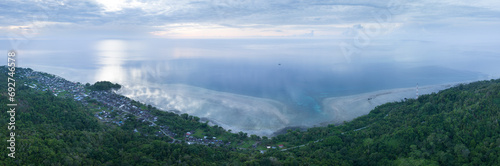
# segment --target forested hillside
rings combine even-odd
[[[282,156],[279,160],[286,161],[292,159],[299,159],[303,162],[314,164],[357,165],[486,165],[500,165],[500,80],[474,82],[466,85],[461,85],[433,94],[420,96],[418,100],[412,99],[402,102],[387,103],[376,108],[366,115],[340,126],[333,126],[310,129],[306,132],[292,132],[276,137],[277,142],[304,142],[321,139],[318,143],[312,143],[307,146],[287,151],[286,154],[274,153],[266,153],[265,157]]]
[[[94,115],[94,111],[72,98],[57,97],[50,92],[37,91],[23,84],[20,78],[16,86],[18,109],[16,116],[16,158],[8,158],[7,142],[9,131],[4,128],[0,133],[0,138],[4,141],[0,158],[0,165],[178,165],[333,165],[500,165],[500,80],[481,81],[455,87],[433,94],[420,96],[418,100],[412,99],[405,101],[384,104],[374,109],[371,113],[339,126],[334,126],[311,128],[306,131],[294,131],[290,130],[286,133],[269,139],[254,136],[247,138],[245,133],[231,134],[217,127],[208,127],[187,115],[154,113],[159,115],[159,122],[165,121],[169,124],[186,124],[186,128],[178,128],[179,133],[196,129],[229,137],[225,139],[244,144],[250,140],[258,141],[263,145],[286,145],[281,149],[267,149],[260,151],[254,148],[240,148],[244,145],[189,145],[185,142],[171,143],[173,139],[137,133],[132,130],[144,125],[136,118],[130,117],[121,126],[102,123]],[[0,84],[1,92],[0,105],[3,110],[7,110],[7,84]],[[0,116],[0,123],[7,125],[10,115],[4,111]],[[7,75],[2,73],[0,80],[6,81]],[[1,68],[3,73],[7,73],[5,68]]]

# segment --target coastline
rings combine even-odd
[[[254,134],[260,136],[274,136],[280,133],[286,132],[287,129],[295,129],[306,130],[307,128],[325,126],[329,124],[333,124],[337,125],[367,114],[377,106],[385,103],[403,100],[405,98],[415,98],[416,87],[381,90],[347,96],[325,98],[321,103],[323,107],[322,111],[313,115],[306,115],[299,111],[288,108],[287,105],[275,100],[248,96],[226,92],[222,92],[181,84],[150,84],[147,86],[138,85],[120,89],[117,93],[143,103],[152,105],[164,111],[173,112],[177,114],[187,113],[191,115],[199,117],[204,121],[209,121],[209,125],[217,125],[236,134],[241,131],[250,135]],[[455,85],[468,83],[478,80],[474,80],[418,87],[420,95],[428,94],[449,88]],[[53,76],[62,79],[61,77]]]
[[[290,125],[290,119],[293,113],[289,113],[285,105],[280,102],[274,100],[216,91],[187,85],[175,84],[158,85],[125,87],[116,92],[122,95],[144,103],[150,104],[164,111],[171,110],[178,110],[181,114],[186,113],[190,115],[197,116],[203,119],[208,120],[210,125],[217,125],[222,127],[227,130],[232,130],[233,134],[242,131],[248,133],[248,135],[255,134],[261,136],[270,136],[276,131]]]
[[[372,110],[377,106],[390,102],[394,102],[399,101],[406,99],[416,99],[416,87],[411,88],[402,88],[383,90],[347,96],[337,97],[333,97],[324,99],[322,103],[324,109],[323,110],[325,114],[334,118],[330,121],[326,122],[322,122],[321,124],[341,124],[347,121],[350,121],[360,116],[368,114]],[[450,83],[434,85],[423,86],[418,89],[420,95],[435,93],[439,92],[441,90],[447,89],[458,84],[468,82],[460,82],[456,83]]]
[[[377,106],[385,103],[403,100],[405,98],[415,98],[416,87],[408,88],[402,88],[382,90],[347,96],[326,98],[322,102],[323,109],[319,116],[309,119],[300,119],[297,112],[287,109],[283,103],[271,99],[259,98],[224,92],[220,92],[193,86],[178,84],[167,84],[165,85],[137,86],[124,88],[120,90],[120,94],[154,106],[163,110],[178,110],[182,113],[187,113],[209,121],[209,125],[217,125],[235,133],[241,131],[249,134],[253,134],[261,136],[272,136],[289,128],[294,128],[307,129],[305,128],[324,126],[330,124],[341,124],[345,121],[349,121],[363,115],[367,114]],[[460,82],[456,83],[451,83],[419,87],[419,94],[428,94],[452,87],[454,85],[466,82]]]

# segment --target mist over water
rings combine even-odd
[[[80,49],[63,41],[54,41],[52,45],[42,44],[33,45],[20,52],[19,60],[22,67],[27,67],[59,75],[72,81],[87,82],[91,83],[101,80],[107,80],[124,85],[121,94],[165,110],[175,110],[206,118],[223,127],[261,135],[270,135],[274,131],[289,126],[311,126],[330,121],[335,118],[323,111],[323,100],[327,98],[357,94],[387,89],[414,87],[417,83],[422,86],[482,79],[488,75],[479,71],[457,70],[438,63],[395,62],[391,59],[381,59],[376,53],[372,56],[355,56],[349,63],[335,45],[334,41],[327,40],[272,40],[154,40],[144,41],[122,40],[102,40],[79,43]]]

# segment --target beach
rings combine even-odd
[[[261,136],[271,136],[282,129],[289,127],[295,127],[306,128],[331,124],[338,124],[355,119],[357,117],[367,114],[377,106],[389,102],[400,101],[404,99],[416,98],[416,87],[383,90],[347,96],[325,98],[322,102],[322,111],[318,113],[307,113],[292,109],[280,101],[211,90],[182,84],[155,84],[157,85],[140,86],[136,85],[132,86],[126,86],[117,92],[118,93],[141,102],[152,105],[162,110],[169,111],[176,110],[175,113],[186,113],[199,117],[205,121],[209,121],[209,125],[217,125],[236,133],[240,131]],[[444,84],[419,87],[419,95],[428,94],[452,87],[455,83]]]
[[[243,131],[249,134],[264,135],[270,135],[274,132],[289,125],[289,120],[293,113],[288,112],[285,105],[275,100],[260,98],[210,90],[202,88],[179,84],[165,84],[159,85],[125,87],[118,91],[118,93],[138,101],[152,105],[162,110],[176,110],[182,113],[187,113],[208,120],[210,125],[218,125],[226,129],[235,132]]]
[[[332,118],[328,123],[334,124],[338,124],[355,119],[357,117],[368,114],[372,110],[377,106],[390,102],[400,101],[406,99],[416,99],[416,87],[411,88],[401,88],[397,89],[383,90],[372,92],[340,97],[327,98],[323,100],[323,110],[328,116]],[[419,87],[418,89],[419,95],[430,94],[434,92],[438,92],[451,87],[458,83],[451,83],[447,84],[435,85]]]

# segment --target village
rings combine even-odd
[[[119,95],[112,91],[93,91],[85,88],[86,85],[69,81],[57,76],[45,73],[28,70],[24,70],[26,71],[18,73],[20,77],[29,80],[24,85],[39,91],[50,91],[54,96],[71,98],[81,103],[86,106],[90,104],[88,99],[100,103],[101,106],[97,107],[98,111],[93,115],[102,122],[110,124],[114,124],[120,126],[124,125],[127,119],[127,115],[133,115],[140,121],[147,124],[152,127],[158,126],[159,130],[154,135],[161,137],[166,136],[174,140],[170,143],[180,143],[182,142],[175,137],[179,138],[177,134],[171,131],[169,126],[159,125],[156,124],[158,117],[152,115],[149,110],[140,108],[132,104],[132,100],[126,97]],[[204,138],[197,138],[191,135],[195,132],[191,131],[180,137],[188,144],[198,144],[207,145],[211,144],[216,145],[223,145],[224,142],[213,137],[209,138],[205,135]],[[139,129],[134,129],[134,132],[140,133]],[[229,141],[226,145],[230,145]]]
[[[83,105],[90,109],[94,109],[94,116],[101,122],[111,125],[123,126],[130,115],[135,116],[136,119],[147,126],[153,127],[158,130],[152,135],[159,137],[167,137],[173,140],[169,143],[186,143],[189,145],[195,144],[221,146],[237,145],[238,149],[256,149],[263,153],[271,149],[279,149],[283,151],[304,146],[304,145],[286,148],[282,144],[274,146],[263,144],[259,141],[233,143],[219,139],[215,137],[203,136],[200,130],[193,130],[181,134],[173,132],[169,126],[157,124],[158,117],[154,116],[146,107],[138,107],[132,103],[136,102],[127,97],[118,94],[113,91],[97,91],[87,88],[90,84],[75,83],[58,76],[41,72],[37,72],[30,69],[26,70],[18,70],[17,76],[26,80],[23,84],[28,87],[38,91],[42,91],[49,92],[58,97],[68,98],[79,102]],[[140,131],[142,130],[137,128],[132,131],[147,136],[149,135]],[[179,110],[170,110],[178,114]]]

